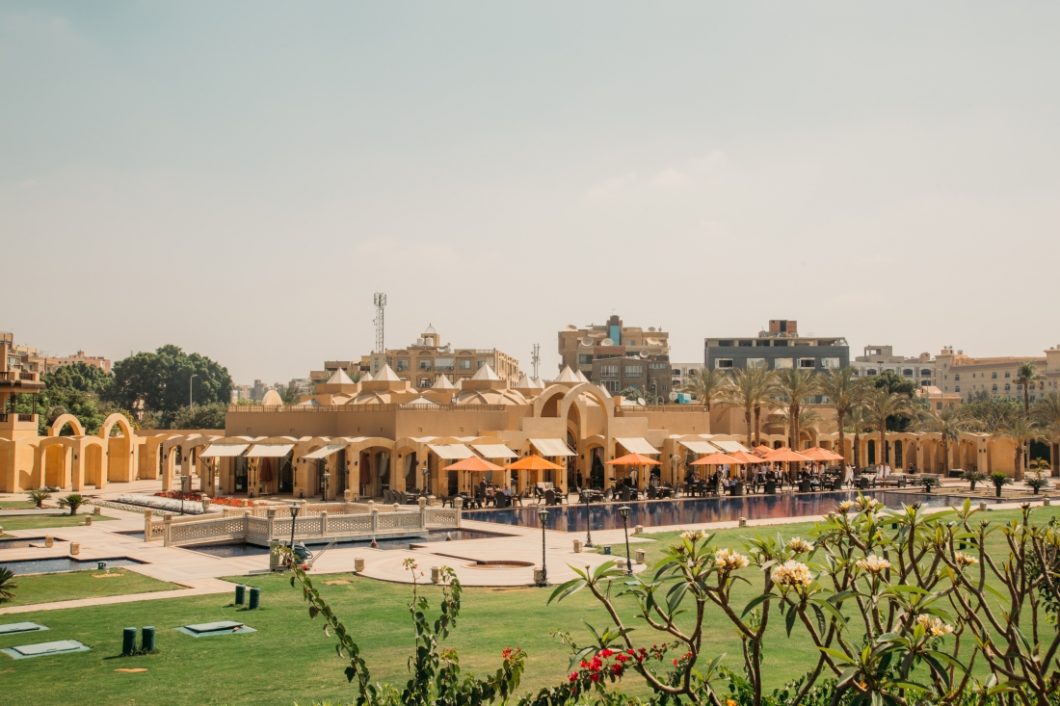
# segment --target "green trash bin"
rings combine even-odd
[[[245,601],[246,586],[238,583],[235,587],[235,593],[234,604],[238,606],[243,605]]]
[[[259,608],[260,600],[260,588],[256,587],[251,587],[249,591],[249,602],[248,609],[253,610]]]
[[[123,630],[122,645],[122,656],[130,656],[134,654],[136,649],[136,639],[137,629],[134,627],[125,627]]]
[[[155,642],[156,630],[154,626],[143,626],[141,633],[141,651],[144,653],[153,653],[155,650]]]

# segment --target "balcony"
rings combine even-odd
[[[23,423],[37,425],[37,414],[28,413],[0,412],[0,424],[6,424]]]

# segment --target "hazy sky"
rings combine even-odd
[[[555,374],[557,329],[621,314],[627,323],[669,329],[675,361],[701,361],[704,336],[754,334],[771,318],[797,318],[804,333],[846,336],[854,349],[882,342],[910,355],[951,344],[973,354],[1034,354],[1060,341],[1060,171],[1060,3],[1054,2],[540,2],[0,2],[0,240],[5,270],[0,328],[55,354],[84,350],[116,358],[171,342],[224,362],[239,383],[302,376],[326,359],[356,357],[373,347],[372,292],[388,292],[387,345],[408,345],[429,322],[457,346],[500,347],[528,367],[531,344],[542,344],[544,374]]]

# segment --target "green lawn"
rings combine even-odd
[[[33,509],[37,506],[32,501],[24,500],[6,500],[4,501],[0,501],[0,509]]]
[[[67,514],[45,515],[10,516],[0,516],[0,526],[5,530],[18,530],[59,528],[84,525],[87,514],[80,514],[72,516]],[[93,517],[93,522],[113,520],[112,517],[102,515]]]
[[[0,655],[0,681],[24,703],[55,703],[84,699],[89,684],[93,703],[231,703],[286,704],[329,700],[343,704],[354,695],[342,674],[343,662],[334,656],[334,641],[322,633],[320,620],[310,621],[299,591],[282,574],[237,579],[263,589],[263,608],[253,613],[231,608],[231,595],[154,601],[17,615],[17,619],[39,621],[52,629],[45,637],[0,637],[0,647],[27,642],[73,638],[94,647],[92,652],[14,662]],[[606,615],[584,591],[557,605],[546,605],[549,589],[515,589],[466,589],[459,623],[450,644],[459,649],[463,667],[478,674],[497,666],[502,648],[519,645],[530,653],[522,688],[527,690],[561,681],[567,672],[567,649],[550,633],[567,630],[585,642],[584,621],[603,626]],[[339,575],[313,579],[360,642],[375,679],[404,682],[413,637],[406,608],[411,587]],[[814,653],[803,639],[787,639],[779,620],[767,643],[766,670],[770,686],[777,686],[801,673]],[[120,652],[121,626],[157,625],[159,655],[110,660]],[[705,654],[728,653],[727,665],[737,667],[739,644],[728,624],[712,610],[707,616]],[[178,625],[226,619],[244,620],[259,631],[252,634],[195,639],[174,631]],[[808,537],[811,523],[777,527],[721,531],[719,546],[738,547],[761,531]],[[1060,508],[1043,508],[1033,514],[1038,522],[1058,515]],[[990,520],[1003,521],[1017,516],[1014,512],[990,512]],[[660,543],[643,543],[651,558],[661,551]],[[147,673],[120,673],[116,668],[146,667]],[[752,595],[743,588],[737,602]],[[659,639],[645,632],[646,644]],[[650,535],[656,541],[672,535]],[[61,668],[63,679],[51,678]]]
[[[82,571],[54,574],[17,577],[15,581],[17,585],[16,597],[9,605],[25,605],[67,600],[89,597],[141,593],[182,588],[176,584],[160,581],[123,568],[116,568],[106,572],[90,571]]]

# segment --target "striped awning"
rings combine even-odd
[[[316,460],[323,459],[341,450],[345,447],[345,444],[338,443],[336,444],[329,444],[315,450],[310,453],[305,455],[302,459],[309,460]]]
[[[483,457],[487,459],[505,459],[516,458],[517,454],[504,444],[472,444],[472,448],[476,451]]]
[[[696,454],[708,454],[716,452],[718,449],[710,442],[703,440],[679,440],[678,443]]]
[[[211,444],[200,454],[200,458],[221,458],[236,457],[241,455],[248,448],[249,444]]]
[[[647,440],[641,437],[616,437],[616,442],[620,444],[628,453],[647,455],[657,455],[661,452],[652,446]]]
[[[254,444],[246,454],[246,458],[280,458],[285,456],[292,451],[294,444],[279,444],[275,445],[269,444]]]
[[[468,458],[474,455],[470,448],[464,444],[428,444],[428,448],[440,458],[444,460],[459,460]]]
[[[555,438],[535,439],[531,438],[530,442],[542,456],[549,457],[570,457],[575,455],[562,440]]]

